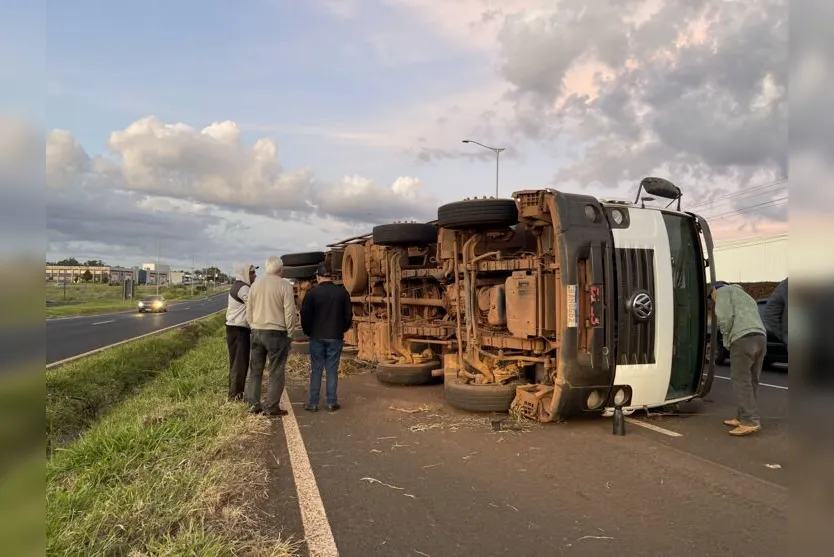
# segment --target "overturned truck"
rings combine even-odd
[[[417,385],[443,379],[447,403],[469,411],[512,411],[539,421],[553,421],[588,412],[607,413],[620,406],[626,411],[660,407],[704,396],[712,387],[714,342],[707,333],[710,310],[706,269],[714,280],[711,234],[705,219],[680,209],[681,191],[665,179],[647,178],[642,181],[634,202],[610,201],[549,189],[517,191],[511,199],[469,199],[443,205],[432,223],[393,223],[375,227],[372,233],[333,244],[329,257],[339,254],[338,277],[351,294],[354,306],[354,325],[344,341],[358,349],[358,358],[377,364],[377,378],[386,384]],[[666,207],[645,205],[659,197],[670,200]]]

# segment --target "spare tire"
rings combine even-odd
[[[393,223],[374,226],[372,233],[373,243],[379,245],[397,246],[398,245],[409,245],[420,246],[437,243],[437,230],[433,225],[422,223]]]
[[[368,272],[365,261],[365,248],[363,244],[351,244],[346,247],[343,258],[342,265],[342,281],[343,285],[351,295],[357,295],[363,292],[366,288],[368,284]]]
[[[293,266],[284,266],[282,273],[282,277],[289,279],[310,279],[315,277],[319,264],[311,264],[313,265]]]
[[[284,254],[281,258],[283,265],[287,267],[292,267],[313,265],[317,265],[325,261],[325,256],[324,252],[316,251],[318,252],[304,252],[300,253]]]
[[[508,412],[516,393],[516,387],[524,383],[518,381],[514,381],[507,384],[499,385],[492,384],[480,385],[460,383],[456,378],[445,382],[445,398],[449,404],[460,409],[473,412]]]
[[[378,381],[384,384],[406,386],[428,384],[437,381],[433,375],[433,371],[442,367],[441,361],[434,360],[429,362],[417,364],[378,364],[376,370],[376,376]]]
[[[344,252],[342,249],[337,251],[332,251],[330,261],[331,268],[331,272],[341,272],[342,268]]]
[[[478,228],[502,228],[516,225],[519,221],[518,209],[514,199],[470,199],[451,203],[443,205],[438,208],[438,213],[437,225],[444,228],[453,229]]]

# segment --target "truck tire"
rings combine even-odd
[[[361,244],[351,244],[346,247],[343,258],[342,275],[342,279],[343,285],[351,295],[356,295],[362,293],[366,288],[368,284],[368,272],[365,263],[365,247]]]
[[[437,225],[444,228],[453,229],[480,228],[502,228],[516,225],[519,221],[518,211],[515,201],[510,199],[473,199],[449,203],[438,207]]]
[[[372,234],[374,244],[389,246],[405,245],[422,246],[432,244],[437,242],[437,230],[433,225],[422,223],[395,223],[374,226]]]
[[[377,364],[376,377],[379,382],[384,384],[405,386],[429,384],[437,380],[433,375],[433,371],[443,366],[439,360],[418,364]]]
[[[290,349],[292,353],[300,355],[309,355],[309,339],[302,340],[298,339],[292,341]]]
[[[282,277],[289,279],[310,279],[315,277],[319,264],[310,264],[312,265],[292,266],[284,266],[282,273]]]
[[[330,260],[331,272],[341,272],[342,269],[344,252],[345,251],[340,250],[336,251],[332,251]]]
[[[450,405],[463,410],[474,412],[508,412],[516,393],[516,387],[523,383],[516,381],[501,385],[478,385],[459,383],[456,379],[445,382],[445,398]]]
[[[319,251],[317,252],[306,252],[287,254],[281,255],[281,260],[284,266],[289,267],[307,266],[312,265],[317,265],[325,261],[325,253]]]

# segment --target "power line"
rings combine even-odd
[[[788,234],[783,234],[761,238],[749,238],[743,239],[734,243],[730,243],[718,245],[712,250],[715,252],[724,251],[748,247],[752,247],[774,243],[787,238]]]
[[[745,207],[729,212],[709,217],[706,217],[709,222],[726,219],[748,211],[757,208],[774,205],[783,201],[787,201],[788,197],[787,196]]]
[[[694,204],[687,207],[688,210],[692,210],[705,207],[710,207],[714,205],[716,201],[729,200],[736,198],[741,199],[749,197],[754,197],[768,193],[772,193],[768,189],[782,184],[786,182],[787,178],[783,178],[771,182],[750,187],[716,197],[710,200]],[[785,188],[783,187],[778,187],[775,192]]]

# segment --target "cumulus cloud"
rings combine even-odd
[[[402,219],[431,220],[437,203],[423,195],[419,178],[399,177],[387,188],[360,176],[348,176],[333,184],[317,181],[311,168],[287,172],[279,162],[277,144],[266,137],[247,145],[238,126],[232,121],[218,122],[199,130],[184,124],[166,124],[151,115],[109,135],[109,155],[91,157],[68,130],[52,130],[46,137],[46,181],[50,191],[46,214],[50,252],[69,253],[80,248],[92,256],[108,250],[133,255],[152,252],[158,237],[164,237],[165,248],[184,258],[193,253],[235,251],[233,238],[250,236],[248,245],[292,251],[293,229],[316,228],[323,222],[379,223]],[[253,230],[244,223],[256,219],[260,224],[257,234],[279,226],[284,236],[280,247],[266,240],[252,237]],[[320,240],[307,238],[295,248]],[[335,226],[341,235],[347,228]]]
[[[501,74],[513,87],[506,97],[515,105],[515,127],[529,138],[540,139],[566,133],[579,144],[573,162],[556,172],[556,180],[611,188],[623,181],[634,181],[663,167],[675,174],[706,181],[718,177],[748,179],[763,168],[785,176],[787,152],[787,7],[784,0],[760,0],[748,3],[713,0],[670,0],[649,11],[654,2],[602,0],[590,3],[579,0],[565,0],[546,10],[521,12],[506,18],[499,39],[502,46]],[[596,74],[596,95],[566,90],[565,79],[572,67],[593,62],[604,68]]]
[[[357,223],[381,223],[391,219],[386,215],[398,215],[395,220],[416,220],[427,221],[435,219],[438,200],[421,197],[421,180],[411,177],[398,177],[389,189],[377,188],[372,181],[363,177],[354,175],[344,177],[340,182],[322,190],[316,195],[315,204],[322,213]]]

